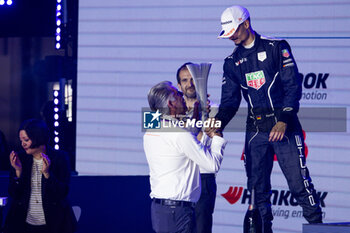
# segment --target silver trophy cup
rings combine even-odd
[[[206,110],[207,108],[207,98],[208,100],[207,93],[207,87],[208,77],[212,63],[202,63],[200,64],[190,64],[186,65],[186,66],[190,73],[194,81],[196,91],[197,95],[197,99],[199,100],[201,109],[201,120],[204,121],[208,118],[208,114]]]

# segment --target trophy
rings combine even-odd
[[[196,91],[197,95],[197,99],[199,100],[202,114],[201,115],[201,120],[204,121],[208,118],[208,114],[206,110],[207,108],[207,85],[208,77],[212,63],[202,63],[200,64],[190,64],[186,65],[186,66],[190,73],[194,81]]]

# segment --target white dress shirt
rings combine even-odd
[[[215,118],[215,117],[218,112],[218,110],[219,106],[216,104],[212,102],[211,101],[210,107],[209,118]],[[203,174],[211,174],[214,173],[208,170],[203,167],[200,166],[200,173]],[[207,137],[204,143],[209,149],[210,151],[211,139],[210,137],[209,137]],[[193,108],[186,112],[186,115],[191,118],[193,115]],[[196,131],[192,129],[190,129],[190,131],[195,133]],[[199,128],[197,132],[201,130]],[[204,139],[200,140],[203,141],[203,140]]]
[[[151,198],[156,198],[196,202],[198,201],[201,192],[199,166],[212,173],[218,172],[223,156],[223,151],[227,142],[224,138],[217,136],[213,136],[210,150],[200,142],[189,132],[185,129],[181,129],[180,132],[146,132],[144,135],[144,148],[150,171]],[[208,138],[204,133],[201,141],[205,142]]]
[[[203,132],[203,136],[204,138],[205,137],[204,142],[202,137],[202,140],[201,141],[207,148],[211,153],[211,147],[212,139],[204,133]],[[216,174],[217,173],[209,170],[208,170],[205,168],[201,166],[199,166],[200,172],[200,174],[214,174],[212,173]]]

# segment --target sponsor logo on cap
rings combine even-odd
[[[232,20],[224,22],[221,22],[221,25],[223,25],[227,24],[232,23]]]
[[[227,36],[231,35],[235,30],[235,28],[232,28],[229,32],[223,35],[224,36],[226,37]]]

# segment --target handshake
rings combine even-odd
[[[216,119],[217,118],[209,118],[205,121],[208,122],[208,127],[206,127],[206,124],[203,128],[205,133],[210,137],[216,136],[223,137],[221,126],[221,121]]]
[[[210,138],[213,138],[215,136],[223,137],[222,131],[220,127],[221,125],[221,121],[214,118],[208,118],[203,124],[202,126],[198,124],[195,125],[196,128],[200,128],[203,129],[199,131],[197,137],[197,138],[200,142],[203,135],[203,132],[207,134]],[[197,123],[199,122],[201,121],[197,121]]]
[[[200,117],[201,109],[200,104],[198,100],[194,103],[192,117],[191,119],[187,119],[187,127],[193,128],[197,128],[198,130],[202,129],[203,130],[199,132],[197,137],[199,140],[202,136],[203,131],[211,138],[214,136],[218,136],[223,137],[221,126],[221,121],[213,117],[205,119]],[[207,112],[208,116],[211,110],[210,101],[208,98],[207,102],[206,107],[204,111],[206,114]]]

